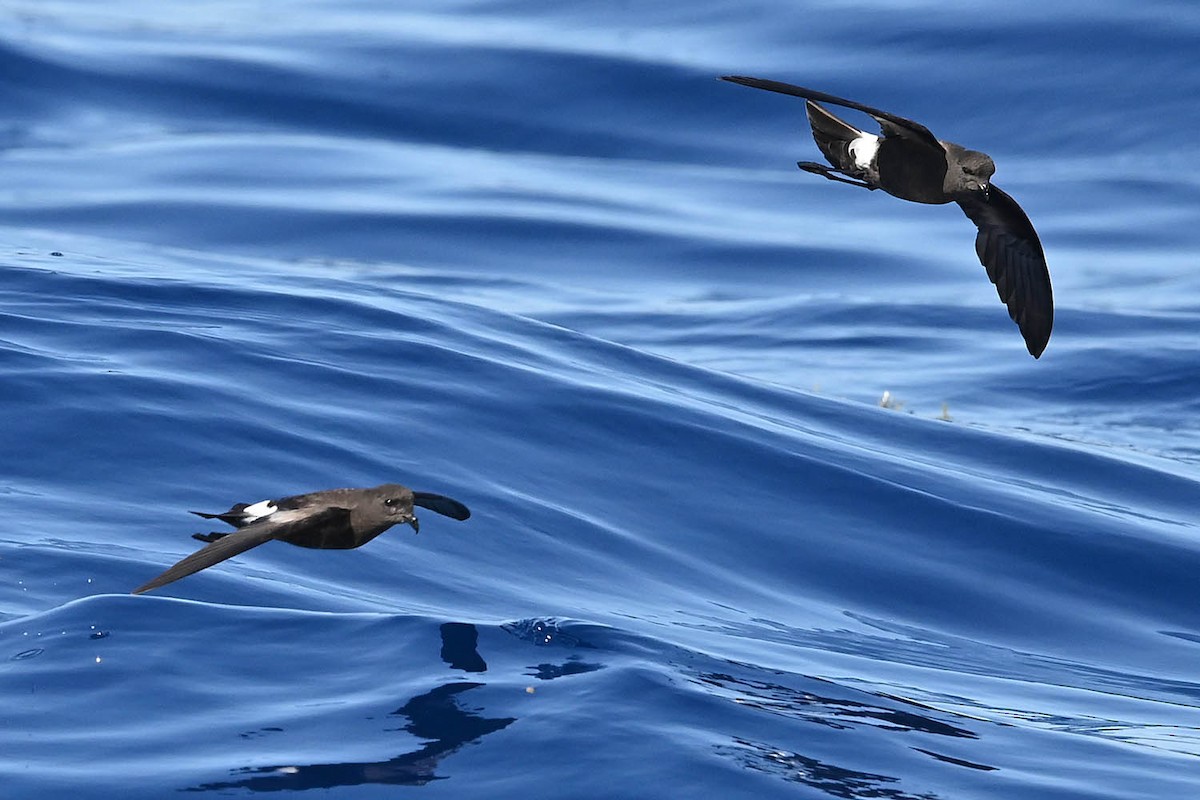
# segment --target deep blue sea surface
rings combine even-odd
[[[809,798],[1115,800],[1200,797],[1200,60],[1200,5],[1193,0],[1014,2],[899,0],[597,2],[313,0],[308,2],[8,0],[0,13],[0,794],[7,798],[157,799],[184,795],[367,798]],[[819,159],[798,100],[717,81],[728,72],[777,78],[848,96],[924,122],[939,136],[986,151],[1042,236],[1057,295],[1056,331],[1042,359],[1032,360],[973,252],[974,228],[955,206],[918,206],[802,174],[794,162]],[[425,512],[420,536],[399,527],[357,550],[320,552],[273,542],[143,597],[127,593],[200,545],[188,535],[210,529],[186,512],[326,488],[396,482],[461,499],[474,513],[463,523]]]

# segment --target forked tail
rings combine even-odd
[[[863,132],[845,122],[809,99],[806,103],[807,115],[811,126],[814,139],[820,150],[831,165],[848,175],[862,179],[867,177],[865,173],[857,164],[854,155],[850,150],[850,143],[862,136]]]

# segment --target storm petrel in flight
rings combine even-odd
[[[798,162],[801,169],[833,180],[873,190],[878,189],[905,200],[930,204],[957,203],[978,228],[975,251],[1021,332],[1031,356],[1039,357],[1046,347],[1053,326],[1053,299],[1050,279],[1041,243],[1031,223],[1016,201],[989,181],[996,168],[990,156],[937,138],[921,124],[869,106],[810,89],[776,81],[742,76],[723,76],[724,81],[804,98],[814,140],[833,168],[814,162]],[[857,129],[817,104],[822,102],[865,112],[879,123],[882,136]]]
[[[220,519],[239,530],[228,533],[193,534],[193,538],[207,542],[207,546],[183,559],[157,577],[134,590],[132,594],[139,594],[171,583],[273,539],[308,548],[327,549],[350,549],[359,547],[399,523],[409,523],[416,532],[420,527],[413,506],[420,506],[457,520],[466,520],[471,514],[465,505],[442,495],[413,491],[399,484],[385,484],[374,488],[358,489],[347,488],[327,490],[249,504],[240,503],[220,514],[190,512],[206,519]]]

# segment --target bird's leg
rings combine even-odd
[[[215,542],[215,541],[228,535],[227,533],[212,532],[207,534],[193,534],[192,537],[197,540],[209,543]]]
[[[831,181],[840,182],[874,191],[878,187],[863,181],[849,178],[844,176],[844,174],[830,167],[814,162],[797,162],[797,166],[804,171],[823,176]]]

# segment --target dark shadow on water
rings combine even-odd
[[[390,714],[407,719],[407,723],[397,729],[429,741],[418,749],[384,761],[247,767],[235,771],[236,779],[202,784],[184,791],[213,791],[239,788],[258,792],[295,791],[375,784],[420,786],[446,777],[436,773],[439,762],[462,748],[512,724],[516,718],[488,718],[460,707],[461,695],[486,684],[475,682],[456,682],[441,685],[410,700]],[[471,672],[485,672],[486,664],[475,648],[479,636],[473,624],[447,623],[441,627],[441,659],[452,667]]]
[[[442,625],[440,629],[442,644],[440,656],[443,661],[453,668],[469,672],[481,673],[487,671],[487,665],[477,650],[478,632],[474,624],[449,622]]]

